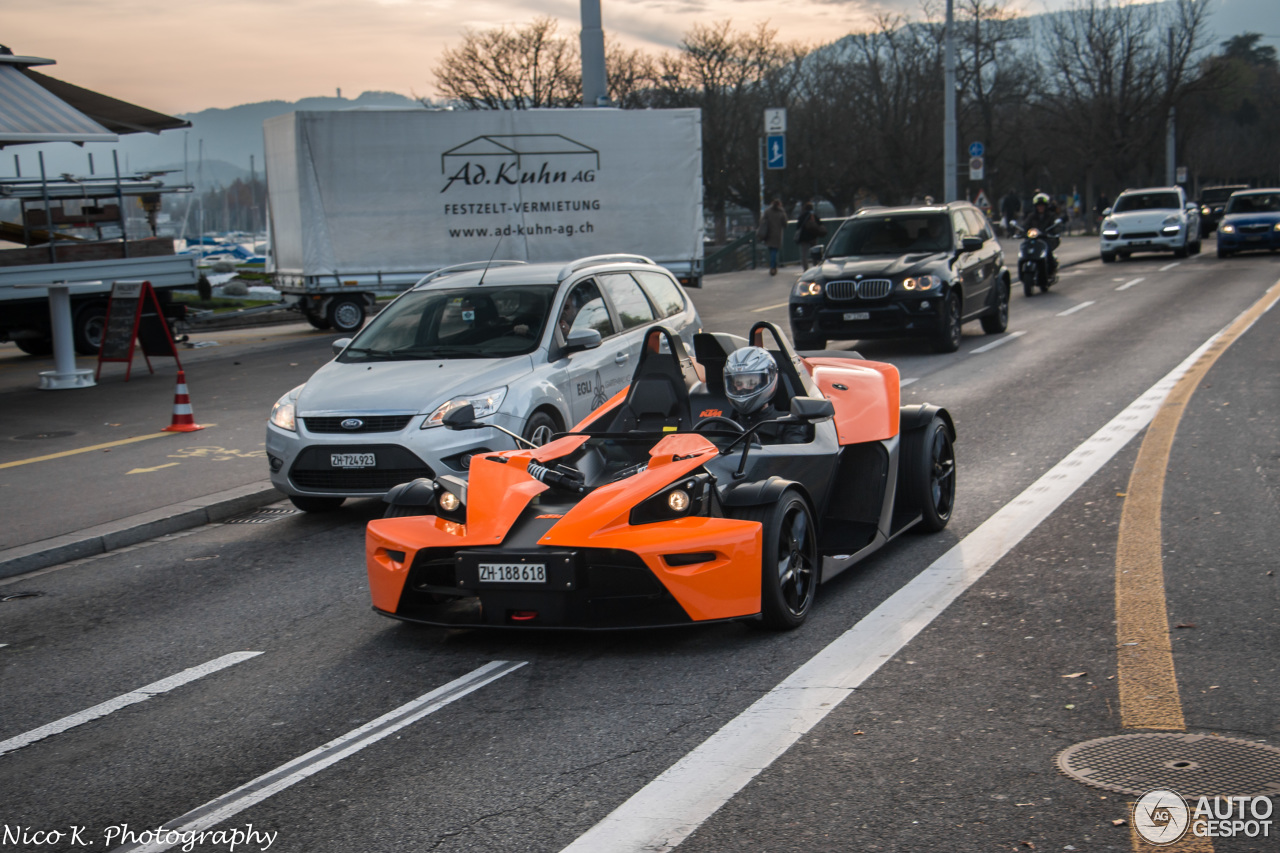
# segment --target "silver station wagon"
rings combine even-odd
[[[268,421],[266,447],[272,482],[300,509],[311,512],[335,509],[348,497],[380,496],[393,486],[420,477],[465,472],[473,453],[514,448],[514,440],[496,428],[456,432],[442,427],[442,419],[452,409],[471,403],[479,420],[510,430],[539,445],[570,427],[628,385],[648,327],[658,322],[678,332],[689,348],[701,324],[697,311],[672,274],[649,259],[634,255],[604,255],[558,264],[502,261],[461,265],[433,273],[387,306],[355,338],[334,341],[335,359],[277,401]]]

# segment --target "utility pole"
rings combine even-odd
[[[1169,82],[1170,104],[1167,121],[1166,152],[1166,186],[1173,186],[1176,182],[1175,120],[1175,108],[1172,104],[1174,77],[1173,61],[1174,39],[1174,31],[1171,26],[1168,34]]]
[[[607,77],[600,0],[580,0],[580,11],[582,26],[580,34],[580,49],[582,64],[582,103],[584,107],[594,107],[609,106]]]
[[[944,201],[948,202],[957,200],[957,155],[956,98],[956,58],[954,38],[954,23],[953,0],[947,0],[946,5],[944,79],[944,97],[945,105],[944,128]]]

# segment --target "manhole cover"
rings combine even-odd
[[[1057,755],[1057,766],[1062,773],[1085,784],[1115,792],[1139,796],[1158,787],[1176,790],[1185,797],[1224,795],[1231,796],[1280,796],[1280,749],[1267,745],[1231,738],[1179,733],[1143,733],[1102,738],[1073,745]]]
[[[267,523],[299,513],[294,509],[265,507],[225,519],[221,523],[228,524],[258,524]]]
[[[32,441],[73,436],[77,433],[73,431],[62,430],[60,431],[53,431],[13,436],[13,440],[22,441]]]

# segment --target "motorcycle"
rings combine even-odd
[[[1025,231],[1015,226],[1020,235],[1024,238],[1019,250],[1018,274],[1023,286],[1025,297],[1033,296],[1037,287],[1043,294],[1057,281],[1058,264],[1055,258],[1051,263],[1051,240],[1058,237],[1064,221],[1060,219],[1049,228],[1044,230],[1032,228]]]

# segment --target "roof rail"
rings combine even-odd
[[[519,265],[526,265],[526,261],[516,260],[493,260],[491,261],[476,261],[447,266],[439,269],[427,275],[416,283],[415,287],[429,283],[444,276],[461,272],[499,267]]]
[[[565,265],[558,274],[557,281],[562,282],[573,273],[584,268],[609,263],[641,263],[653,265],[657,265],[654,261],[647,257],[635,254],[605,254],[580,258]]]

